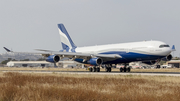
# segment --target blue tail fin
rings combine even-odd
[[[176,51],[175,46],[176,45],[173,45],[171,50],[174,51]]]
[[[66,50],[66,52],[75,52],[75,50],[77,47],[73,42],[68,33],[63,24],[58,24],[58,28],[60,36],[62,46],[63,50]]]

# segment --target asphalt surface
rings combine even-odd
[[[99,72],[95,72],[83,71],[64,71],[64,70],[62,71],[58,70],[60,71],[56,70],[0,70],[2,72],[13,72],[28,73],[59,73],[64,74],[62,73],[69,74],[90,74],[94,75],[92,74],[107,75],[141,75],[156,76],[180,76],[180,72],[120,72],[116,71],[108,72],[103,71]]]

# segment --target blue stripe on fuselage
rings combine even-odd
[[[127,63],[135,61],[144,61],[151,60],[155,60],[165,57],[165,56],[152,55],[144,54],[137,53],[131,52],[127,52],[129,53],[125,52],[113,51],[109,52],[107,52],[101,53],[99,54],[118,54],[123,57],[115,60],[109,61],[107,61],[102,64],[114,64],[123,63]],[[75,61],[82,63],[88,63],[86,62],[87,61],[83,62],[83,59],[75,59]]]

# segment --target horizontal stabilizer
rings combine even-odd
[[[2,47],[8,52],[12,52],[12,51],[5,47]]]

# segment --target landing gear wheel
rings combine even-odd
[[[93,72],[96,72],[97,70],[97,68],[95,66],[93,69]]]
[[[108,72],[111,72],[111,68],[110,67]]]
[[[105,70],[107,73],[109,71],[108,67],[106,67]]]
[[[120,68],[120,72],[123,72],[123,68]]]
[[[107,72],[111,72],[111,67],[108,67],[104,70]]]
[[[127,68],[124,68],[124,72],[126,72]]]
[[[131,67],[128,67],[127,70],[127,72],[130,72],[131,71]]]
[[[92,72],[93,70],[93,68],[89,68],[89,71]]]
[[[100,68],[98,66],[97,71],[98,72],[100,72]]]
[[[107,72],[111,72],[112,68],[111,70],[112,64],[107,64],[109,65],[106,65],[105,71]]]

